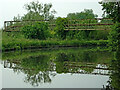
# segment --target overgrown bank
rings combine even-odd
[[[46,40],[30,39],[23,38],[25,37],[21,34],[16,34],[18,35],[13,34],[9,34],[11,35],[5,33],[4,31],[3,33],[2,46],[2,50],[4,51],[17,50],[30,49],[34,48],[32,49],[39,48],[46,48],[61,47],[76,47],[85,46],[83,47],[88,46],[107,46],[108,42],[108,40],[92,40],[88,41],[84,40],[54,40],[50,39]]]
[[[30,49],[39,48],[45,48],[62,47],[70,47],[93,46],[107,46],[108,42],[108,41],[107,37],[109,32],[106,33],[108,34],[96,34],[99,32],[95,31],[90,31],[84,30],[80,31],[74,30],[76,31],[66,31],[64,26],[68,23],[68,19],[66,18],[62,18],[58,17],[56,21],[56,27],[52,30],[49,29],[48,23],[44,22],[37,22],[33,24],[29,25],[28,24],[23,27],[22,27],[20,32],[3,32],[2,43],[2,49],[3,51],[16,50]]]
[[[46,4],[44,5],[38,2],[34,2],[26,5],[25,6],[26,10],[27,8],[28,13],[21,17],[14,17],[14,21],[34,20],[43,20],[42,22],[38,22],[38,21],[34,23],[32,22],[27,22],[23,23],[18,22],[12,23],[8,23],[8,29],[13,30],[19,29],[20,32],[3,32],[2,43],[2,50],[5,51],[14,50],[18,50],[40,48],[44,48],[63,47],[68,47],[95,46],[107,46],[108,42],[108,38],[110,31],[111,30],[98,30],[104,27],[103,26],[101,27],[95,25],[91,26],[87,24],[101,24],[105,22],[107,23],[111,23],[113,21],[106,20],[102,20],[99,22],[98,22],[96,13],[94,14],[92,9],[85,9],[84,11],[77,13],[69,13],[66,18],[56,17],[57,19],[54,18],[55,10],[54,13],[50,11],[52,4]],[[16,28],[11,28],[9,27],[22,26],[20,25],[24,25],[24,26]],[[88,28],[91,29],[99,29],[97,30],[87,30]],[[34,8],[30,8],[28,7],[33,7],[34,5],[38,6]],[[78,24],[83,24],[83,26],[79,26]],[[55,20],[55,22],[48,22],[50,21],[54,20],[53,21]],[[79,28],[81,29],[85,29],[83,30],[77,30]],[[39,7],[43,5],[44,6],[43,8]],[[53,25],[52,28],[48,25]],[[69,28],[70,30],[66,30],[66,28]],[[106,27],[108,28],[112,27],[110,26]],[[77,20],[76,22],[76,19],[79,19],[79,21]],[[72,26],[75,24],[77,26]],[[48,20],[49,21],[44,21],[44,20]],[[75,30],[73,30],[71,29],[75,29],[77,29]],[[84,19],[86,20],[81,20]],[[32,13],[31,11],[32,9]]]

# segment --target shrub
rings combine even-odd
[[[67,31],[63,30],[65,29],[65,25],[68,23],[68,19],[67,18],[63,18],[59,17],[58,19],[57,17],[55,30],[56,34],[56,38],[57,37],[60,39],[65,39],[66,37]]]
[[[109,32],[111,31],[107,30],[100,30],[95,32],[97,33],[95,34],[94,35],[96,40],[101,40],[99,39],[106,40],[107,40],[109,35]]]
[[[45,40],[48,36],[49,35],[48,28],[48,24],[44,22],[36,22],[35,24],[31,25],[24,25],[26,26],[22,27],[22,31],[25,37],[31,39],[36,39]]]

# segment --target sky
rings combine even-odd
[[[103,12],[102,9],[101,5],[98,2],[101,0],[37,0],[41,3],[52,3],[53,7],[51,8],[54,9],[58,12],[57,13],[55,16],[66,17],[68,13],[72,13],[84,11],[82,10],[86,9],[93,9],[93,12],[99,16],[100,17],[101,17]],[[13,17],[18,15],[18,13],[21,17],[22,16],[28,12],[24,9],[24,4],[26,4],[32,1],[37,1],[35,0],[0,0],[0,27],[1,29],[4,25],[4,21],[14,20],[13,19]]]

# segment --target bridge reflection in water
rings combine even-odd
[[[109,70],[111,70],[107,67],[109,67],[108,64],[102,63],[104,64],[94,63],[82,63],[78,62],[80,63],[76,62],[64,62],[64,64],[62,66],[63,70],[60,72],[63,73],[68,73],[77,74],[75,73],[80,74],[86,74],[101,75],[109,75]],[[36,69],[26,68],[20,67],[16,64],[20,64],[22,62],[18,61],[14,61],[12,62],[8,60],[7,60],[5,61],[4,62],[4,68],[7,68],[17,70],[32,70],[30,71],[34,70],[33,71]],[[49,72],[52,72],[60,73],[59,71],[57,72],[56,69],[56,64],[54,62],[50,62],[49,64],[49,68],[47,68],[48,73]]]
[[[64,49],[46,50],[31,51],[17,52],[4,53],[2,54],[3,58],[3,64],[4,68],[12,69],[14,72],[15,73],[21,73],[21,72],[25,74],[25,79],[23,80],[27,83],[29,83],[33,86],[39,86],[40,83],[48,83],[52,82],[51,76],[53,77],[57,75],[58,74],[77,74],[77,75],[81,74],[98,75],[103,75],[107,76],[109,75],[110,67],[109,69],[110,62],[113,58],[113,53],[111,52],[102,51],[98,51],[95,49],[88,49],[74,48],[68,49],[62,48]]]

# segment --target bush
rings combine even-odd
[[[36,39],[45,40],[49,35],[48,28],[48,24],[44,22],[40,22],[38,23],[38,22],[32,25],[27,25],[23,27],[22,26],[22,31],[25,37],[31,39]]]
[[[57,17],[55,30],[56,34],[56,38],[57,37],[60,39],[66,39],[66,37],[67,31],[63,30],[65,29],[65,25],[68,24],[68,19],[67,18],[63,18],[59,17],[58,19]]]

